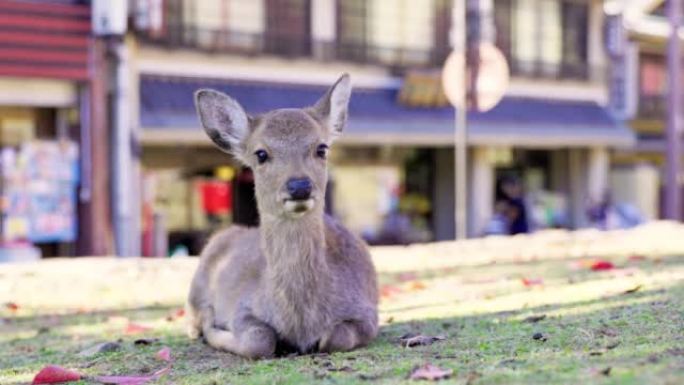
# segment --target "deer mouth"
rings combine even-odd
[[[303,200],[289,199],[289,198],[284,200],[285,211],[290,214],[294,214],[296,216],[300,216],[311,210],[314,206],[314,199],[312,198],[307,199]]]

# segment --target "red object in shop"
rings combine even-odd
[[[208,181],[200,183],[200,187],[202,198],[202,203],[204,211],[208,214],[220,215],[230,213],[232,205],[232,195],[231,184],[230,182],[216,181]]]

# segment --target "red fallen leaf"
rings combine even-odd
[[[147,332],[151,330],[152,330],[152,328],[142,325],[130,322],[131,323],[128,323],[124,331],[125,334],[137,334]]]
[[[642,261],[646,260],[646,257],[642,255],[633,255],[629,256],[628,260],[631,261],[637,262],[638,261]]]
[[[70,382],[74,381],[78,381],[83,377],[78,373],[74,372],[55,365],[48,365],[39,371],[34,378],[32,383],[33,385],[40,384],[52,384]]]
[[[525,287],[529,287],[537,285],[543,285],[543,279],[541,278],[522,278],[521,280],[523,284]]]
[[[107,384],[126,385],[141,385],[158,379],[169,371],[172,367],[167,366],[149,375],[137,376],[99,376],[93,377],[94,380],[103,383]]]
[[[176,320],[185,316],[185,309],[181,308],[179,308],[174,312],[170,314],[166,317],[166,319],[168,322],[172,322]]]
[[[593,271],[604,271],[611,270],[615,267],[613,263],[609,261],[603,260],[596,260],[589,268]]]
[[[155,358],[162,361],[170,362],[171,360],[171,349],[168,347],[164,347],[155,354]]]
[[[6,308],[7,309],[12,312],[14,312],[18,311],[20,307],[17,303],[13,302],[8,302],[4,304]]]
[[[390,297],[396,294],[401,293],[402,290],[394,286],[388,285],[384,285],[386,286],[381,287],[380,292],[381,297]]]
[[[422,366],[415,368],[411,373],[409,378],[412,380],[426,380],[435,381],[449,378],[453,373],[453,369],[442,369],[429,363]]]

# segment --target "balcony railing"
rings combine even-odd
[[[414,49],[380,46],[362,43],[328,42],[311,41],[308,36],[289,35],[262,33],[247,33],[223,29],[207,29],[184,25],[167,25],[162,32],[154,34],[142,30],[138,34],[144,42],[165,47],[195,49],[208,52],[241,54],[250,56],[265,55],[273,55],[291,58],[307,57],[318,61],[345,61],[364,64],[380,65],[392,68],[395,73],[402,73],[407,69],[441,67],[451,51],[449,47],[435,47],[431,49]],[[519,59],[510,54],[506,54],[512,76],[521,78],[567,80],[604,80],[604,69],[590,66],[585,62],[567,63],[562,62],[552,63],[541,61],[531,61]]]

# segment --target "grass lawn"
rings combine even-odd
[[[186,339],[181,308],[197,259],[134,260],[96,259],[47,260],[38,264],[0,265],[0,384],[30,383],[34,375],[47,364],[55,364],[89,375],[149,374],[166,365],[154,356],[163,347],[171,348],[172,369],[155,383],[190,384],[387,384],[418,383],[408,377],[415,367],[428,363],[454,372],[444,384],[684,384],[684,227],[666,223],[650,225],[633,231],[608,233],[584,232],[578,233],[550,232],[528,237],[504,238],[373,250],[381,284],[381,335],[369,347],[348,353],[289,357],[251,362]],[[446,337],[429,345],[406,348],[399,339],[406,334]],[[115,351],[93,353],[86,350],[103,342],[116,342]],[[602,271],[590,269],[599,260],[613,264]],[[147,344],[134,343],[142,338]]]

